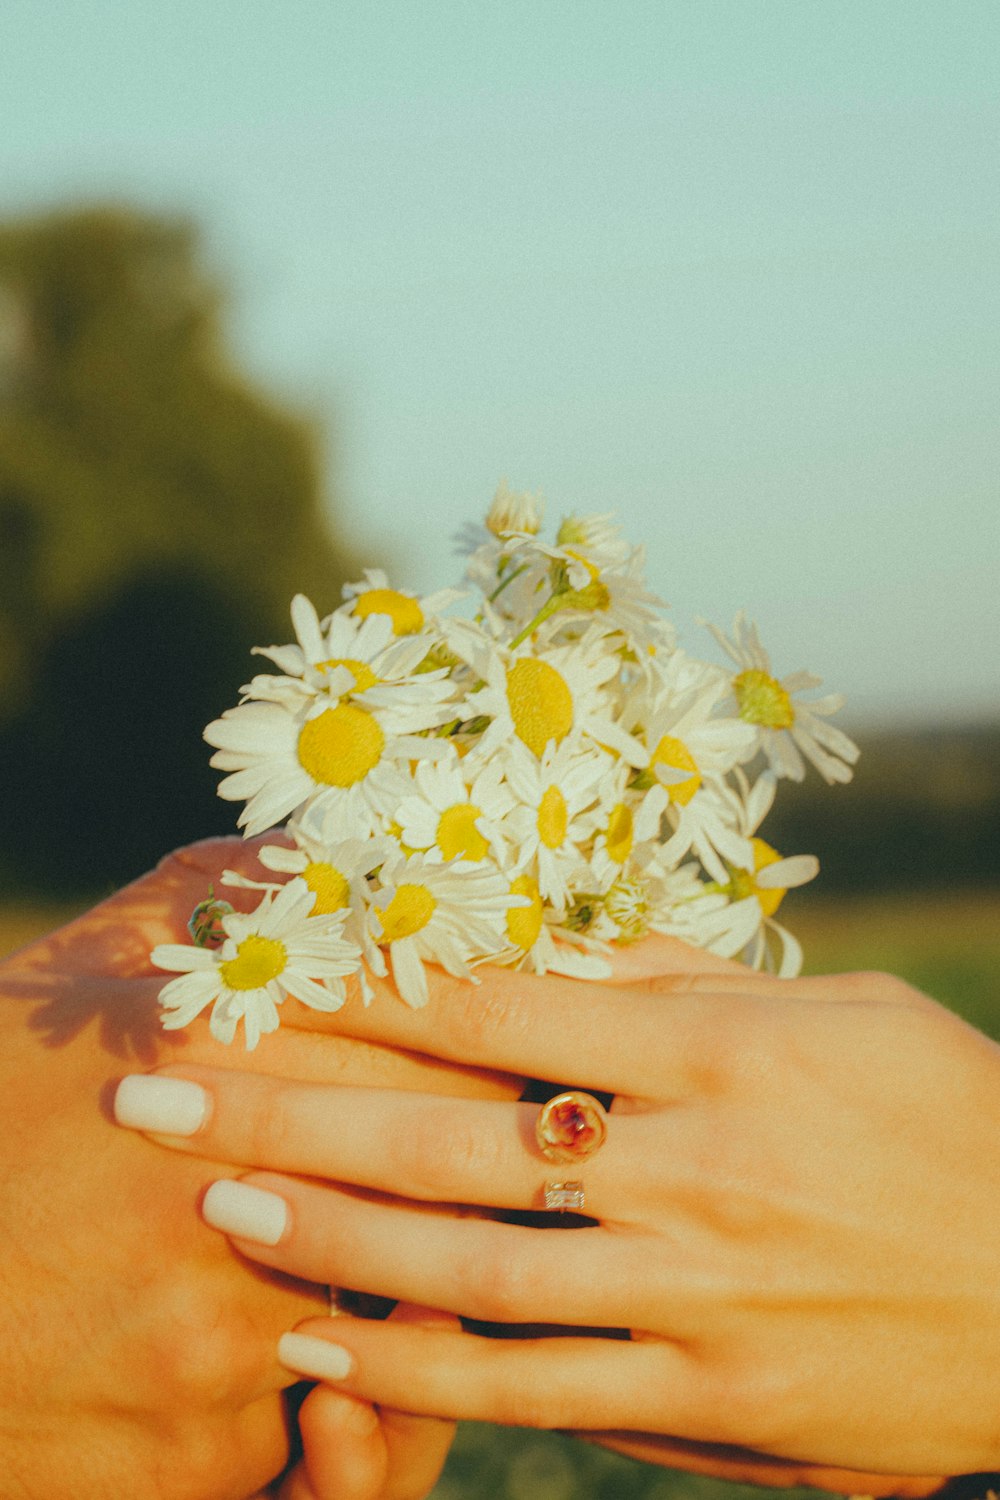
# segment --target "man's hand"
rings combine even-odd
[[[287,1030],[267,1038],[252,1059],[213,1040],[204,1024],[170,1036],[160,1029],[156,997],[165,979],[148,962],[154,943],[186,941],[186,918],[227,864],[259,876],[251,847],[231,839],[192,847],[71,924],[0,963],[0,1090],[3,1130],[0,1151],[0,1214],[5,1240],[0,1269],[0,1464],[7,1500],[162,1500],[243,1500],[282,1471],[290,1448],[284,1391],[295,1378],[276,1363],[279,1334],[325,1306],[326,1289],[251,1265],[201,1223],[197,1209],[208,1182],[235,1169],[173,1154],[112,1123],[110,1103],[120,1075],[176,1061],[254,1068],[285,1077],[513,1096],[518,1086],[500,1077],[409,1057],[381,1044]],[[289,1496],[309,1496],[301,1475]]]

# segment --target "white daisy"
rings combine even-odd
[[[430,859],[446,861],[458,858],[475,863],[491,855],[498,864],[503,864],[507,847],[504,820],[516,801],[503,782],[503,767],[494,759],[474,771],[469,782],[463,774],[463,762],[456,749],[444,760],[419,764],[414,771],[411,793],[401,800],[393,821],[399,826],[401,842],[409,848],[424,852]]]
[[[429,997],[423,963],[436,963],[454,975],[473,978],[470,962],[491,959],[507,945],[503,922],[511,907],[527,904],[523,898],[511,893],[507,882],[494,866],[457,861],[441,865],[414,853],[409,858],[401,851],[387,861],[378,874],[381,888],[374,897],[371,912],[372,934],[376,942],[388,949],[393,977],[401,997],[414,1008],[425,1005]]]
[[[602,944],[634,942],[650,930],[660,930],[658,924],[676,904],[702,892],[701,882],[692,879],[693,865],[675,869],[663,860],[661,847],[655,841],[641,844],[632,843],[626,856],[623,845],[619,850],[624,856],[619,864],[612,866],[612,877],[588,890],[581,889],[574,893],[574,903],[565,920],[566,927]]]
[[[265,868],[303,878],[314,895],[313,915],[344,913],[344,937],[357,945],[366,964],[381,977],[386,971],[383,955],[371,937],[368,912],[371,901],[371,889],[368,878],[396,851],[396,843],[389,836],[376,836],[364,839],[350,837],[330,840],[307,828],[304,823],[292,821],[287,831],[295,840],[294,846],[266,845],[258,850],[258,859]],[[359,972],[363,1000],[366,1006],[374,996],[363,966]]]
[[[602,789],[614,772],[614,760],[594,746],[581,753],[573,741],[558,746],[550,740],[539,759],[517,741],[508,747],[504,758],[505,776],[517,803],[508,816],[509,835],[516,850],[514,868],[517,874],[535,873],[542,896],[555,913],[563,914],[569,902],[571,886],[590,872],[581,849],[591,836],[592,821],[584,816],[601,799]]]
[[[386,572],[381,569],[365,569],[362,580],[344,584],[343,593],[345,601],[342,611],[361,619],[376,615],[388,617],[397,636],[421,633],[432,617],[464,596],[460,589],[446,588],[422,597],[410,591],[396,589],[391,586]]]
[[[252,1051],[262,1034],[278,1029],[278,1009],[288,994],[314,1008],[325,1011],[338,1010],[346,998],[342,977],[357,971],[360,957],[358,947],[343,938],[344,913],[311,916],[315,895],[302,879],[294,879],[274,894],[267,891],[254,914],[231,913],[220,917],[226,938],[219,949],[173,944],[158,945],[151,954],[153,964],[182,976],[167,983],[160,993],[164,1028],[174,1030],[186,1025],[211,1004],[210,1028],[214,1036],[227,1043],[233,1040],[240,1019],[244,1020],[246,1048]]]
[[[632,855],[636,840],[635,817],[643,802],[645,793],[630,790],[629,782],[635,777],[634,769],[619,761],[605,778],[601,800],[590,817],[592,842],[588,856],[591,876],[587,887],[603,892],[619,877]],[[658,843],[660,830],[658,824],[652,836]]]
[[[739,957],[754,968],[775,969],[780,977],[793,977],[801,970],[802,949],[792,934],[774,920],[774,914],[789,889],[803,885],[818,875],[819,861],[812,854],[784,857],[754,833],[773,803],[776,781],[772,772],[762,774],[752,789],[747,791],[743,807],[743,824],[751,846],[751,859],[746,865],[730,867],[726,881],[706,885],[704,903],[693,902],[689,915],[697,931],[700,945],[724,957]]]
[[[675,643],[675,633],[672,627],[657,611],[667,607],[659,597],[649,590],[646,583],[644,549],[640,547],[633,550],[628,559],[618,567],[602,569],[593,580],[597,597],[592,607],[607,628],[616,630],[628,637],[632,650],[641,656],[656,652],[670,651]],[[585,601],[589,590],[585,588],[582,595]]]
[[[644,765],[648,758],[643,747],[616,722],[604,687],[621,668],[620,658],[599,629],[591,629],[573,645],[537,652],[528,644],[516,651],[497,646],[480,634],[474,641],[467,631],[450,637],[458,654],[468,651],[467,659],[485,685],[467,696],[464,712],[471,718],[481,716],[491,721],[472,753],[484,760],[516,738],[539,758],[551,741],[560,746],[567,738],[612,749],[632,765]]]
[[[519,550],[536,550],[548,559],[561,565],[565,570],[572,588],[584,588],[598,573],[624,566],[634,550],[622,536],[612,511],[607,513],[565,517],[560,524],[555,545],[545,544],[531,537],[517,544]]]
[[[639,784],[651,783],[636,818],[636,837],[641,841],[655,838],[664,817],[671,831],[662,856],[667,864],[676,866],[691,849],[716,880],[726,879],[725,862],[745,863],[750,856],[747,841],[740,831],[723,783],[727,774],[739,762],[747,759],[756,751],[756,729],[738,719],[713,717],[719,696],[719,679],[711,675],[703,688],[677,692],[680,679],[671,660],[665,669],[659,669],[657,692],[642,691],[625,709],[625,724],[638,734],[640,728],[651,757]]]
[[[477,581],[486,597],[488,607],[500,620],[520,627],[511,642],[512,647],[536,632],[539,643],[554,643],[561,633],[579,633],[581,616],[597,618],[608,633],[615,631],[634,637],[633,648],[643,650],[648,642],[662,650],[673,640],[673,633],[656,612],[663,603],[645,587],[643,549],[630,547],[604,516],[565,519],[560,528],[557,545],[549,545],[532,534],[506,534],[498,551],[487,548],[477,558]]]
[[[820,686],[822,680],[802,670],[778,680],[772,673],[770,659],[761,642],[756,627],[741,610],[735,618],[732,641],[716,626],[707,625],[713,636],[739,669],[730,682],[739,718],[756,729],[760,745],[774,774],[802,781],[804,774],[803,756],[812,763],[828,783],[848,783],[860,751],[844,733],[824,721],[843,706],[843,697],[834,693],[807,703],[795,700],[797,695]]]
[[[506,934],[509,946],[493,958],[494,963],[540,975],[550,972],[576,978],[600,979],[610,977],[612,970],[607,960],[598,954],[604,946],[567,929],[556,922],[547,919],[537,880],[529,874],[521,874],[510,883],[511,894],[527,899],[525,904],[511,909],[506,916]]]
[[[413,732],[445,722],[449,713],[438,706],[454,694],[444,671],[419,671],[434,647],[434,638],[425,634],[396,636],[388,614],[373,614],[361,620],[341,611],[321,622],[307,597],[296,595],[291,613],[298,644],[253,648],[278,666],[283,676],[257,675],[243,690],[244,697],[277,702],[294,710],[321,695],[334,700],[350,697],[365,707],[392,710],[392,728],[397,732]]]
[[[294,713],[279,703],[250,702],[227,711],[204,730],[204,738],[217,749],[210,764],[229,773],[217,788],[223,799],[247,802],[237,821],[249,837],[308,807],[319,817],[331,815],[361,838],[380,830],[406,791],[406,762],[448,754],[448,748],[442,739],[392,733],[390,716],[377,714],[355,701],[332,702],[319,697]]]

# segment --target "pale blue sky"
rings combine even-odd
[[[726,622],[741,604],[756,616],[781,672],[806,664],[849,693],[851,723],[997,713],[1000,684],[1000,510],[997,421],[1000,386],[1000,7],[995,0],[574,0],[344,4],[321,0],[6,0],[0,6],[0,214],[104,197],[193,213],[204,227],[211,263],[234,288],[233,339],[260,377],[321,417],[330,435],[331,484],[372,562],[394,562],[401,582],[424,588],[453,579],[449,534],[486,505],[499,477],[546,495],[550,511],[617,509],[631,537],[648,541],[650,581],[671,602],[685,642],[697,650],[694,614]]]

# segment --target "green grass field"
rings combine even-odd
[[[1000,893],[972,897],[954,894],[878,897],[864,900],[803,902],[798,916],[791,897],[781,915],[803,943],[810,973],[876,968],[895,972],[1000,1040]],[[434,1500],[629,1500],[730,1500],[749,1493],[740,1487],[659,1470],[554,1434],[463,1424]],[[59,924],[73,914],[65,908],[42,911],[24,908],[0,913],[0,955]],[[753,1491],[761,1497],[773,1492]]]

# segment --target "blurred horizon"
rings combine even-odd
[[[450,536],[485,509],[499,480],[546,495],[548,513],[617,510],[629,538],[647,542],[650,583],[669,602],[684,644],[700,653],[696,615],[726,625],[741,606],[758,622],[779,674],[806,666],[849,699],[842,722],[854,732],[997,720],[998,523],[996,410],[999,319],[995,145],[1000,129],[1000,11],[992,4],[731,0],[533,7],[516,0],[499,13],[432,0],[424,7],[345,8],[314,0],[147,3],[124,11],[110,0],[10,0],[0,19],[6,79],[0,151],[0,219],[104,202],[193,220],[212,276],[228,293],[225,335],[249,378],[323,433],[324,487],[337,536],[363,564],[387,566],[401,585],[427,590],[456,578]]]

